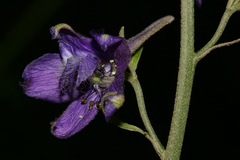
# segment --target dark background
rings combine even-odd
[[[19,84],[22,80],[21,75],[26,65],[45,53],[58,53],[58,46],[57,41],[52,41],[49,28],[59,23],[66,23],[70,25],[81,34],[88,36],[91,29],[99,29],[104,28],[107,34],[117,35],[120,27],[124,25],[126,38],[132,37],[157,19],[166,15],[171,15],[175,16],[175,21],[150,38],[145,44],[144,51],[138,69],[139,78],[143,88],[148,112],[153,125],[161,141],[166,145],[173,107],[178,69],[180,29],[179,23],[180,11],[180,1],[144,0],[123,0],[119,1],[105,0],[100,1],[94,0],[37,0],[19,1],[14,0],[1,2],[0,13],[1,18],[0,47],[1,54],[0,69],[0,99],[1,112],[0,119],[0,142],[1,148],[0,159],[23,159],[27,160],[38,159],[103,159],[107,160],[118,159],[152,159],[159,159],[150,143],[140,134],[123,130],[105,122],[101,112],[85,129],[68,139],[56,139],[50,132],[50,123],[62,113],[68,104],[54,104],[28,97],[23,94]],[[186,160],[219,159],[239,159],[240,129],[240,109],[239,100],[240,80],[239,76],[240,72],[240,43],[235,45],[215,50],[198,64],[196,72],[188,121],[181,159]],[[203,0],[202,8],[196,7],[196,36],[195,45],[197,50],[207,43],[215,31],[225,8],[226,2],[215,0]],[[125,87],[126,99],[124,106],[115,114],[121,119],[129,123],[135,124],[143,128],[141,120],[139,116],[134,93],[130,85],[126,83]],[[235,12],[219,42],[226,42],[240,37],[240,14]]]

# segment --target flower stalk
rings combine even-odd
[[[136,72],[132,70],[132,67],[134,66],[129,65],[129,68],[131,72],[128,77],[128,81],[130,82],[134,89],[136,96],[138,104],[138,106],[141,118],[149,136],[154,140],[150,142],[154,145],[155,150],[161,159],[163,159],[164,151],[165,150],[163,146],[159,140],[154,130],[148,117],[144,100],[144,98],[141,86],[139,81],[138,80]]]
[[[227,6],[220,23],[213,37],[199,52],[195,53],[194,48],[194,1],[190,0],[181,0],[181,42],[179,66],[178,78],[176,94],[174,108],[170,130],[169,136],[166,149],[164,155],[164,160],[179,160],[184,137],[185,130],[187,122],[188,113],[190,102],[191,95],[194,76],[196,64],[212,50],[218,48],[236,43],[240,41],[240,39],[235,40],[228,42],[215,45],[220,38],[229,20],[233,13],[239,10],[240,6],[239,1],[235,1],[229,0]]]
[[[226,9],[222,17],[218,27],[215,33],[211,39],[202,49],[197,52],[197,61],[201,60],[204,57],[209,53],[207,50],[215,45],[220,38],[223,33],[224,30],[231,16],[234,12],[233,10],[227,9]]]
[[[186,126],[190,101],[191,94],[194,74],[195,70],[195,62],[194,57],[195,59],[194,46],[194,1],[190,0],[182,0],[181,3],[181,45],[179,67],[177,87],[175,101],[173,114],[172,119],[169,136],[167,144],[166,151],[164,156],[164,160],[178,160],[180,157],[181,150]]]
[[[218,41],[222,35],[225,29],[230,18],[233,14],[234,13],[240,9],[238,8],[240,4],[239,4],[240,2],[234,2],[233,0],[229,0],[227,4],[226,9],[222,17],[217,29],[215,33],[209,42],[201,49],[197,52],[196,60],[199,61],[207,55],[212,50],[216,48],[217,48],[230,45],[238,42],[238,40],[236,40],[229,42],[223,43],[220,45],[215,45]]]

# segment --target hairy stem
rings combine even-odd
[[[236,43],[239,43],[240,42],[240,38],[229,42],[226,42],[215,45],[212,47],[208,49],[204,52],[198,57],[196,57],[196,61],[198,62],[199,61],[212,51],[212,50],[226,46],[228,46],[232,45]]]
[[[130,72],[133,74],[129,75],[128,80],[131,84],[133,87],[136,94],[137,102],[138,102],[138,106],[140,114],[141,117],[145,127],[147,131],[147,132],[151,138],[151,142],[155,150],[161,159],[163,159],[164,152],[165,150],[163,146],[159,140],[152,126],[148,117],[148,116],[145,105],[144,98],[141,86],[137,78],[136,72],[134,71]],[[129,66],[130,71],[131,70],[131,66]]]
[[[166,151],[164,156],[164,160],[176,160],[180,159],[180,155],[186,126],[191,94],[193,81],[195,69],[195,65],[194,40],[194,0],[181,0],[181,45],[179,65],[178,80],[174,108],[172,119],[169,136],[167,144]]]
[[[132,131],[140,133],[143,135],[152,143],[153,147],[156,151],[159,156],[160,158],[162,154],[161,152],[160,152],[158,148],[159,148],[158,144],[153,140],[151,136],[149,136],[149,134],[138,127],[124,122],[113,116],[111,118],[111,122],[117,126],[123,129],[130,131]]]
[[[215,33],[209,42],[200,50],[196,53],[197,55],[197,59],[195,60],[199,61],[209,53],[210,52],[206,52],[207,50],[215,45],[222,35],[225,28],[231,16],[234,12],[234,10],[226,9],[222,17],[218,27]]]

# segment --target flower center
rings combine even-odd
[[[98,66],[95,70],[92,76],[89,77],[88,80],[81,84],[82,93],[86,92],[85,91],[84,89],[90,87],[92,89],[91,92],[86,93],[83,97],[82,95],[81,102],[83,104],[87,104],[89,108],[89,110],[93,109],[93,108],[95,105],[97,109],[101,109],[103,104],[100,104],[100,102],[105,90],[110,87],[110,86],[113,82],[115,79],[116,74],[117,76],[117,66],[115,62],[115,60],[110,60],[109,62],[105,64],[101,62],[99,62]],[[85,85],[88,86],[88,87],[85,87]]]
[[[99,62],[99,65],[92,76],[90,78],[89,76],[89,81],[95,84],[94,85],[94,86],[100,89],[102,93],[105,89],[109,88],[112,83],[115,79],[115,77],[117,74],[117,66],[114,59],[111,60],[108,62],[110,63],[104,64],[101,62]]]

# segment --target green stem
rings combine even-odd
[[[212,51],[212,50],[226,46],[229,46],[240,42],[240,38],[232,41],[222,43],[215,45],[208,49],[204,52],[198,57],[196,57],[196,58],[197,63],[199,61]]]
[[[128,77],[128,81],[130,82],[133,87],[136,94],[137,102],[138,102],[138,106],[140,114],[141,117],[145,127],[149,135],[152,139],[152,141],[151,142],[154,148],[161,159],[163,159],[164,151],[165,151],[163,146],[159,140],[152,126],[148,117],[148,116],[145,105],[144,98],[141,86],[139,82],[135,71],[133,71],[131,66],[129,66],[129,68],[131,71],[131,73]]]
[[[123,129],[130,131],[132,131],[140,133],[146,137],[152,144],[157,153],[158,153],[159,157],[161,157],[162,153],[160,152],[158,148],[159,148],[158,144],[155,142],[149,134],[138,127],[124,122],[113,116],[111,118],[111,122],[115,125]]]
[[[215,45],[222,35],[225,28],[231,16],[235,11],[236,10],[232,10],[228,8],[227,8],[224,13],[222,17],[218,27],[215,33],[209,42],[200,50],[196,53],[197,55],[197,56],[196,60],[199,61],[206,56],[209,52],[207,52],[207,50]]]
[[[195,65],[194,40],[194,0],[182,0],[181,3],[181,45],[180,56],[179,67],[177,87],[174,108],[173,115],[170,130],[166,151],[164,156],[164,160],[178,160],[180,157],[181,150],[186,126],[190,101],[191,94],[194,75],[195,69]]]

